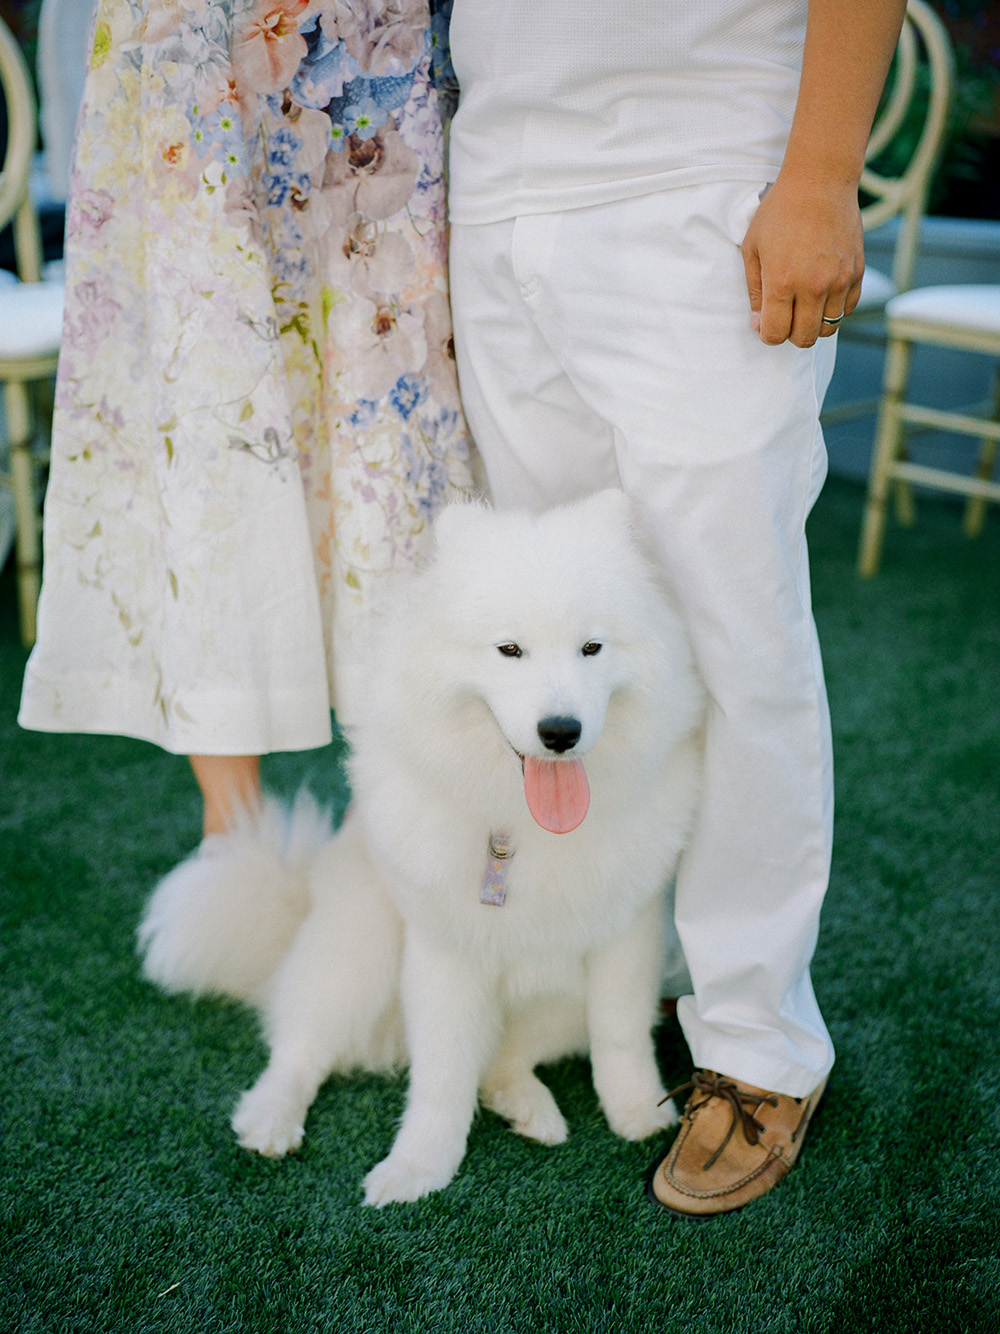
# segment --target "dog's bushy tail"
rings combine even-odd
[[[145,976],[169,992],[217,993],[256,1003],[292,941],[310,906],[309,867],[319,851],[332,837],[330,817],[304,792],[289,810],[268,796],[256,812],[242,812],[230,833],[207,837],[198,850],[162,879],[153,894],[137,932]]]

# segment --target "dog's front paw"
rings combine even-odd
[[[550,1146],[564,1143],[568,1134],[567,1125],[549,1089],[533,1075],[522,1081],[485,1085],[482,1090],[483,1103],[503,1118],[514,1132],[523,1137]]]
[[[364,1181],[364,1201],[366,1205],[380,1207],[392,1203],[406,1203],[413,1202],[449,1184],[454,1174],[451,1170],[434,1170],[391,1154],[369,1172]]]
[[[287,1110],[275,1105],[272,1099],[263,1095],[256,1087],[243,1094],[232,1117],[231,1124],[241,1147],[267,1157],[281,1157],[300,1148],[304,1135],[304,1127],[298,1117],[288,1115]]]
[[[614,1133],[627,1140],[636,1141],[644,1139],[677,1124],[679,1117],[672,1101],[666,1097],[661,1103],[654,1098],[646,1098],[631,1104],[621,1104],[605,1110],[608,1122]]]

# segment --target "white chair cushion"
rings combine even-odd
[[[854,314],[868,310],[881,309],[889,299],[895,295],[897,290],[891,278],[877,270],[866,267],[863,275],[861,292]]]
[[[61,341],[64,301],[64,285],[60,282],[0,284],[0,359],[38,356],[57,353]]]
[[[889,317],[923,321],[936,325],[982,333],[1000,335],[1000,285],[944,285],[912,289],[888,301],[886,312]]]

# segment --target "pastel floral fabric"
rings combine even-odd
[[[66,314],[45,521],[45,574],[38,639],[26,676],[21,719],[27,727],[134,734],[181,753],[254,753],[319,745],[328,738],[330,701],[349,722],[358,640],[387,575],[419,558],[438,507],[473,488],[471,451],[459,405],[445,279],[442,101],[449,87],[445,7],[432,18],[426,0],[99,0],[68,222]]]

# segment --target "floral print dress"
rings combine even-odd
[[[27,669],[20,722],[42,730],[108,732],[142,737],[178,753],[261,753],[318,746],[330,738],[330,704],[349,722],[357,680],[357,648],[385,578],[419,558],[438,508],[473,488],[471,451],[459,405],[446,289],[442,114],[435,76],[446,75],[446,13],[430,16],[426,0],[99,0],[81,119],[68,224],[66,312],[45,517],[45,573],[37,642]]]

